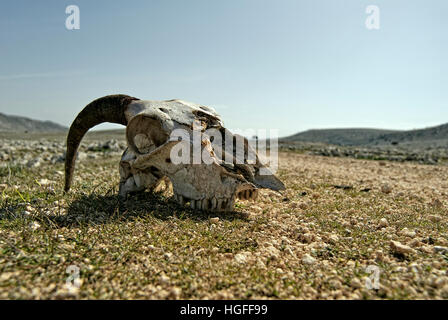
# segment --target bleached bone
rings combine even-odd
[[[260,169],[267,169],[260,161],[254,150],[250,148],[247,139],[233,134],[225,128],[220,117],[213,108],[179,100],[155,101],[140,100],[126,95],[112,95],[95,100],[84,108],[78,115],[71,126],[67,139],[67,148],[65,168],[65,191],[69,191],[75,165],[76,151],[84,134],[92,127],[103,122],[119,123],[126,126],[126,137],[128,148],[124,151],[119,165],[120,179],[119,196],[126,196],[130,193],[147,189],[154,190],[163,182],[168,180],[172,183],[175,200],[182,205],[189,203],[193,209],[220,211],[229,211],[233,209],[235,199],[256,200],[260,188],[268,188],[274,190],[284,190],[284,185],[274,174],[260,175]],[[177,154],[180,150],[193,150],[182,155],[189,161],[175,162],[172,155]],[[234,142],[240,138],[243,143],[243,158],[238,157]],[[195,158],[198,145],[200,156],[209,159],[198,163]],[[179,139],[173,134],[180,131],[185,133],[185,138]],[[210,132],[220,133],[223,139],[215,139]],[[226,148],[229,142],[233,145],[233,149]],[[249,160],[248,154],[256,155]],[[195,140],[199,132],[199,141]]]

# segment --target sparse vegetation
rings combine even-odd
[[[257,203],[237,202],[236,212],[224,214],[195,211],[172,202],[169,188],[158,194],[139,193],[121,202],[117,196],[119,153],[90,151],[97,156],[78,161],[72,192],[62,194],[63,162],[43,162],[39,167],[11,165],[11,161],[3,161],[0,171],[0,299],[64,299],[69,298],[92,299],[176,299],[206,298],[215,299],[385,299],[448,298],[448,214],[447,209],[448,167],[403,163],[324,157],[288,152],[281,152],[279,176],[286,184],[287,190],[282,194],[263,190]],[[81,283],[80,289],[70,291],[65,288],[69,265],[79,266]],[[370,264],[380,269],[379,289],[370,289],[365,285]],[[17,147],[14,157],[19,159],[24,151]],[[83,148],[93,140],[88,137]]]

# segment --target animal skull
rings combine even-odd
[[[130,193],[147,189],[154,190],[164,180],[172,183],[175,200],[183,205],[188,202],[193,209],[220,211],[231,211],[236,198],[248,200],[256,200],[259,188],[268,188],[274,190],[284,190],[284,185],[261,161],[246,139],[241,136],[231,134],[223,125],[221,118],[212,108],[179,100],[157,101],[140,100],[124,95],[114,95],[97,99],[86,107],[73,122],[67,139],[66,178],[65,191],[69,190],[74,167],[76,151],[83,136],[92,126],[105,121],[126,124],[126,136],[128,147],[123,154],[119,165],[120,179],[119,195],[125,196]]]

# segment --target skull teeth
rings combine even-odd
[[[232,211],[234,204],[234,198],[222,198],[216,199],[216,198],[197,200],[189,200],[182,196],[183,195],[174,194],[174,200],[180,204],[184,205],[189,201],[189,206],[193,209],[197,210],[224,211]]]
[[[256,200],[256,199],[258,196],[258,190],[256,189],[247,189],[237,193],[237,197],[242,200]]]

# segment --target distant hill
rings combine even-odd
[[[324,143],[345,146],[355,146],[394,145],[439,146],[448,147],[448,124],[444,124],[439,126],[422,129],[405,131],[374,129],[353,128],[341,129],[318,129],[310,130],[280,139],[280,142],[301,142]]]
[[[9,115],[4,114],[0,112],[0,132],[10,132],[15,133],[28,132],[32,133],[39,132],[62,132],[67,130],[67,128],[63,126],[53,122],[49,121],[45,121],[35,120],[28,118],[19,116]]]
[[[303,132],[281,139],[282,141],[289,142],[302,142],[325,143],[339,145],[364,145],[373,143],[376,140],[388,134],[394,133],[397,131],[389,130],[374,129],[352,128],[345,129],[314,129]]]
[[[381,136],[376,139],[376,144],[386,144],[390,143],[399,144],[425,144],[433,146],[448,146],[448,124],[444,124],[439,126],[422,129],[405,131],[404,131],[387,134]]]

